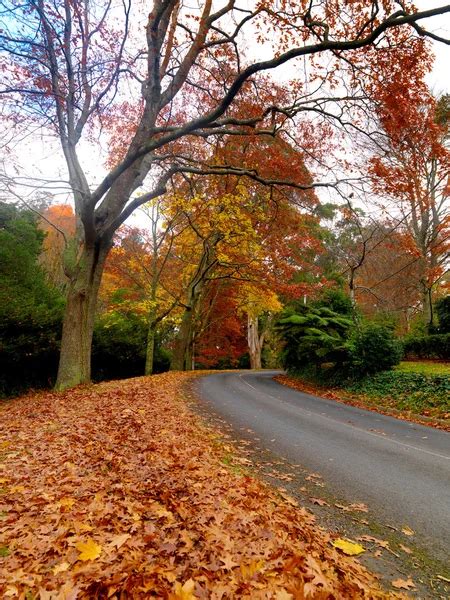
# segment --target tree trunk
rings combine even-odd
[[[91,374],[91,352],[97,297],[107,251],[106,248],[93,247],[84,249],[83,253],[78,263],[76,274],[72,279],[69,286],[63,324],[59,365],[55,389],[62,390],[84,383],[90,382]]]
[[[192,369],[192,348],[193,326],[193,314],[194,312],[192,306],[187,306],[183,315],[182,320],[175,343],[170,366],[170,370],[177,370],[184,371]]]
[[[248,315],[248,320],[247,335],[249,351],[250,361],[250,369],[262,369],[261,357],[261,353],[264,340],[264,335],[259,336],[258,325],[258,317]]]
[[[145,375],[152,375],[153,373],[154,360],[155,338],[156,333],[155,316],[154,312],[156,311],[152,310],[150,316],[147,338],[146,356],[145,371]]]
[[[423,307],[423,317],[425,325],[428,331],[431,331],[435,323],[432,294],[432,289],[428,287],[424,282],[423,285],[422,299]]]

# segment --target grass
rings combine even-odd
[[[395,372],[396,371],[408,373],[419,373],[427,375],[450,375],[450,363],[443,363],[428,361],[403,361],[395,368]]]

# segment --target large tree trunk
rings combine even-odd
[[[170,366],[170,370],[175,370],[186,371],[192,369],[192,351],[193,329],[193,323],[194,311],[192,306],[188,306],[184,312],[175,343]]]
[[[254,316],[248,315],[247,331],[247,335],[251,369],[262,369],[261,354],[262,348],[264,341],[264,334],[259,335],[258,326],[258,317]]]
[[[85,248],[79,261],[77,270],[71,281],[69,286],[63,324],[60,358],[57,379],[55,388],[60,391],[84,383],[90,382],[91,372],[91,350],[97,298],[107,251],[107,248],[91,247],[93,248]]]

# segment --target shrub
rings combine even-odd
[[[439,333],[443,334],[450,333],[450,295],[442,298],[436,302],[435,306],[438,317],[439,325]]]
[[[437,334],[425,336],[409,336],[403,339],[403,347],[405,356],[410,359],[415,358],[450,360],[450,333],[446,333],[444,334]]]
[[[348,347],[347,342],[350,330],[353,324],[349,317],[341,315],[326,307],[305,307],[302,314],[291,314],[280,319],[277,325],[285,344],[281,357],[283,366],[291,372],[311,365],[315,365],[318,369],[324,363],[333,363],[340,366],[348,359]]]
[[[48,387],[53,383],[57,369],[63,305],[63,299],[57,290],[46,282],[45,275],[38,263],[38,257],[42,247],[43,235],[37,226],[35,215],[30,211],[0,202],[0,360],[1,364],[0,383],[0,396],[18,394],[31,387]]]
[[[351,342],[350,359],[350,364],[351,374],[356,378],[390,369],[401,361],[402,353],[402,344],[396,339],[392,330],[386,326],[370,323],[365,325],[361,331],[355,334]]]

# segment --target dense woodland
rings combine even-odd
[[[89,381],[156,373],[169,369],[285,367],[292,371],[312,369],[322,377],[348,379],[394,366],[402,356],[449,360],[450,305],[446,269],[449,244],[449,96],[435,97],[424,81],[433,64],[431,48],[420,19],[449,11],[447,6],[420,13],[404,2],[282,2],[277,8],[269,1],[244,9],[229,1],[220,9],[205,1],[196,9],[171,0],[155,0],[151,13],[129,2],[116,15],[108,3],[63,2],[58,6],[42,1],[16,5],[1,1],[6,9],[0,45],[4,53],[2,92],[8,164],[1,176],[4,188],[0,210],[0,321],[2,368],[1,394],[13,394],[30,387],[55,386],[60,389]],[[21,139],[36,131],[57,141],[67,169],[69,192],[55,192],[55,180],[22,175],[19,169]],[[273,58],[256,61],[241,34],[249,26],[260,52]],[[98,154],[98,173],[91,169],[88,146]],[[289,67],[280,78],[277,67]]]

